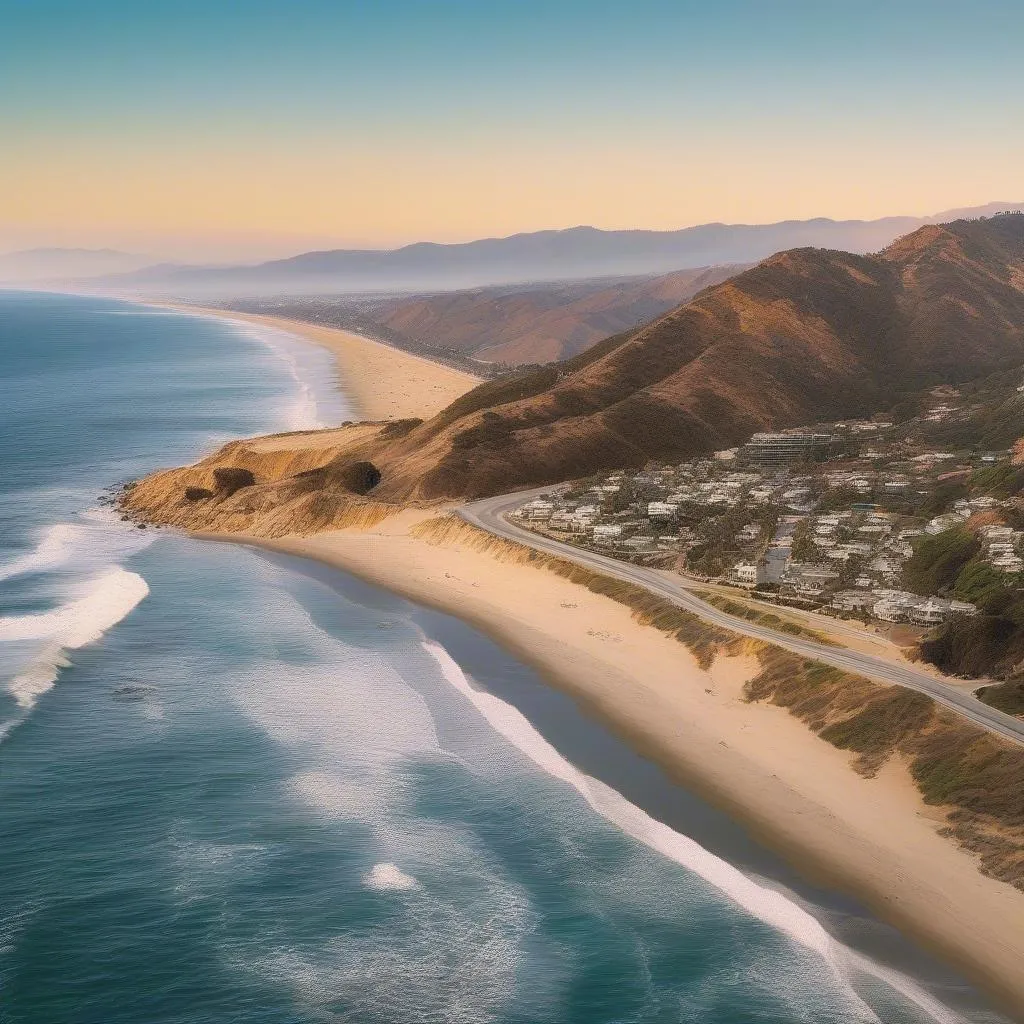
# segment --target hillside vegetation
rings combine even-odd
[[[648,321],[693,298],[700,290],[720,283],[746,268],[735,265],[682,270],[657,277],[512,288],[486,288],[403,298],[379,304],[369,319],[394,336],[429,348],[450,348],[483,361],[514,365],[547,363],[571,358],[609,336]]]
[[[561,365],[549,385],[518,398],[473,393],[408,435],[400,445],[376,453],[382,472],[381,494],[393,499],[476,496],[583,476],[607,468],[678,459],[742,442],[754,431],[875,412],[926,386],[981,378],[1024,363],[1024,215],[922,228],[873,258],[807,248],[780,253],[636,331],[620,335]]]
[[[954,617],[927,637],[921,644],[921,657],[947,673],[967,677],[1014,677],[1024,664],[1024,596],[1017,578],[995,569],[980,557],[981,542],[967,526],[918,539],[913,556],[904,564],[904,583],[907,588],[922,595],[939,594],[975,604],[978,615]],[[989,703],[1011,713],[1024,713],[1024,700],[1015,696],[1019,691],[1019,683],[1013,682],[1006,688],[990,687],[980,695]]]

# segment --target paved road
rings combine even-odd
[[[655,570],[632,565],[613,558],[577,548],[527,530],[508,521],[504,515],[543,490],[533,490],[481,500],[459,508],[458,515],[469,523],[491,533],[599,570],[607,575],[637,584],[714,624],[785,648],[793,652],[885,683],[903,686],[926,694],[980,726],[1011,741],[1024,744],[1024,722],[991,708],[953,685],[922,671],[869,655],[778,632],[722,612]]]

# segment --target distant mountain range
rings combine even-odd
[[[869,221],[836,221],[824,218],[763,225],[708,224],[671,231],[607,231],[586,227],[528,233],[456,244],[418,243],[392,250],[339,250],[312,252],[249,266],[205,267],[160,265],[124,273],[102,270],[83,273],[94,287],[123,292],[198,297],[282,294],[342,294],[461,289],[519,282],[562,281],[633,275],[658,275],[689,268],[754,262],[783,249],[806,246],[863,253],[881,250],[896,238],[925,224],[1024,208],[1024,203],[994,203],[981,207],[943,213],[927,218],[891,217]],[[8,279],[15,265],[9,262],[6,276],[0,266],[0,279]]]

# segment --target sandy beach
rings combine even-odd
[[[434,544],[409,534],[410,527],[432,513],[408,511],[372,528],[254,543],[283,552],[317,559],[420,602],[456,615],[483,630],[564,690],[682,783],[704,793],[751,826],[756,835],[815,879],[853,893],[874,911],[979,980],[1020,1012],[1024,1007],[1024,976],[1019,969],[1024,948],[1024,893],[981,874],[974,858],[938,833],[944,823],[939,811],[924,804],[904,766],[891,761],[875,779],[865,779],[851,768],[852,756],[820,739],[783,708],[743,700],[742,684],[759,670],[752,656],[722,657],[706,672],[683,646],[654,628],[638,624],[626,607],[543,570],[507,563],[462,543]]]
[[[742,685],[760,671],[755,655],[722,656],[705,672],[685,646],[652,627],[639,624],[627,607],[549,572],[500,557],[458,536],[427,539],[415,529],[444,508],[409,508],[372,525],[272,540],[247,534],[211,535],[318,560],[412,599],[457,616],[484,631],[575,699],[678,781],[717,802],[811,878],[856,895],[877,914],[960,968],[1024,1016],[1024,892],[980,873],[977,859],[939,831],[947,824],[942,809],[925,805],[906,767],[894,758],[872,779],[853,770],[853,755],[827,743],[782,707],[745,701]],[[401,417],[424,414],[445,388],[446,402],[473,383],[471,378],[355,336],[268,318],[257,319],[330,346],[367,415]],[[282,435],[253,444],[274,449],[261,455],[274,475],[300,465],[285,448],[301,447],[295,458],[320,462],[310,436]]]
[[[158,303],[166,307],[216,316],[227,320],[260,324],[290,333],[328,349],[334,356],[340,371],[339,384],[360,420],[378,420],[431,417],[478,383],[480,379],[468,373],[349,332],[290,319],[176,304]]]

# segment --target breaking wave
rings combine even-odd
[[[53,568],[67,561],[83,533],[83,528],[72,523],[59,523],[45,529],[39,542],[33,550],[0,565],[0,580]]]
[[[683,835],[651,817],[601,781],[584,774],[564,758],[517,709],[492,694],[475,688],[446,649],[428,639],[421,644],[437,663],[445,679],[471,702],[488,724],[548,775],[564,782],[577,791],[594,811],[642,844],[697,875],[757,919],[820,956],[832,968],[852,1003],[870,1020],[880,1021],[872,1009],[863,1001],[852,986],[858,975],[867,975],[888,986],[942,1024],[964,1024],[963,1018],[902,974],[872,961],[835,940],[815,917],[784,894],[763,885]]]
[[[0,618],[0,641],[46,640],[45,644],[34,656],[31,662],[7,682],[6,689],[23,713],[31,711],[41,697],[54,686],[62,669],[70,665],[67,652],[96,641],[131,612],[149,594],[149,587],[142,576],[119,567],[104,574],[93,581],[84,595],[50,612]],[[0,737],[6,736],[19,720],[5,722]]]
[[[240,332],[260,342],[284,363],[295,385],[295,393],[290,406],[285,415],[285,427],[289,430],[315,430],[328,426],[321,414],[320,405],[315,388],[310,382],[312,378],[303,365],[296,346],[302,343],[283,332],[268,328],[235,323]]]
[[[139,574],[117,567],[94,580],[84,595],[52,611],[36,614],[0,618],[0,641],[35,639],[54,639],[64,648],[73,649],[98,640],[106,631],[126,616],[150,592],[147,583]]]
[[[369,873],[363,879],[365,885],[369,888],[385,891],[390,890],[396,891],[409,890],[417,887],[417,880],[404,872],[394,864],[389,862],[383,862],[375,865]]]

